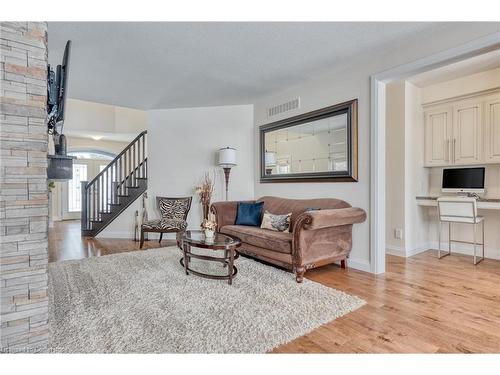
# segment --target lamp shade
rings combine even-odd
[[[230,168],[237,165],[236,160],[236,149],[228,147],[224,148],[221,148],[219,151],[218,165],[225,168]]]
[[[268,167],[272,167],[276,166],[276,154],[273,152],[266,151],[265,154],[265,166]]]

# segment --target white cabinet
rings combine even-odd
[[[440,108],[425,112],[425,156],[426,166],[442,166],[447,165],[450,161],[450,143],[452,128],[452,112],[450,108]]]
[[[500,116],[500,101],[491,101],[489,107],[490,115],[483,116],[485,105],[485,98],[480,97],[466,100],[453,101],[437,106],[424,108],[425,120],[425,161],[424,165],[428,167],[441,166],[468,165],[500,162]],[[491,125],[484,125],[485,117],[489,118]],[[496,134],[494,141],[489,141],[490,134]],[[489,148],[485,150],[487,142]]]
[[[450,141],[451,147],[451,163],[458,165],[474,164],[483,162],[483,147],[482,124],[481,120],[482,102],[468,102],[455,105],[453,111],[453,122],[452,137]]]
[[[485,151],[486,155],[485,158],[486,162],[493,163],[500,163],[500,96],[493,98],[485,102]]]

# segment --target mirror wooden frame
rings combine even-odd
[[[357,98],[349,101],[324,108],[272,123],[263,125],[259,127],[260,139],[260,182],[264,183],[277,182],[358,182],[358,133]],[[265,168],[265,134],[279,129],[288,128],[314,121],[343,114],[347,114],[347,171],[312,172],[283,174],[266,175]]]

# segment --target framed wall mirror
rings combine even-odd
[[[260,126],[260,158],[261,182],[316,182],[320,181],[339,182],[356,182],[358,177],[357,136],[357,99],[349,101],[273,123]]]

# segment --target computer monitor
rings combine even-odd
[[[455,193],[484,193],[485,167],[475,167],[473,168],[463,168],[443,169],[442,192]]]

